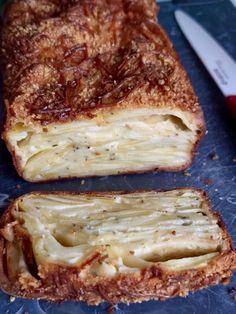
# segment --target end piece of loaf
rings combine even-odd
[[[83,300],[90,304],[98,304],[105,301],[113,304],[121,302],[130,303],[153,299],[162,300],[176,296],[185,296],[190,292],[215,284],[228,282],[236,265],[236,254],[233,249],[232,242],[219,214],[211,210],[210,200],[204,192],[196,189],[186,188],[161,192],[151,191],[126,193],[122,192],[77,194],[61,193],[31,193],[18,198],[4,214],[0,224],[0,287],[9,294],[29,298],[45,299],[50,301]]]

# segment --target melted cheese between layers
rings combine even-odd
[[[95,175],[102,175],[117,174],[132,171],[141,171],[161,167],[168,167],[172,168],[184,166],[190,159],[192,150],[197,139],[197,128],[193,121],[189,122],[190,117],[186,118],[184,112],[163,111],[151,109],[137,109],[132,111],[126,110],[115,112],[110,112],[105,115],[99,115],[93,119],[61,124],[54,124],[47,127],[47,132],[43,132],[42,129],[30,129],[20,123],[7,133],[8,140],[18,156],[25,178],[31,181],[35,181],[74,176],[79,177]]]
[[[105,257],[102,263],[95,263],[88,269],[81,272],[80,276],[86,276],[88,271],[99,276],[113,276],[119,272],[126,272],[135,271],[157,263],[162,267],[177,270],[194,268],[205,266],[209,261],[223,250],[225,245],[220,228],[198,191],[186,190],[176,190],[165,192],[148,192],[113,195],[97,195],[93,196],[87,195],[43,195],[31,194],[24,197],[19,200],[14,214],[16,218],[31,235],[34,253],[37,264],[42,264],[46,262],[55,262],[70,265],[79,265],[98,251]]]

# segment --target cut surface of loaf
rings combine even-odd
[[[154,0],[106,0],[105,6],[103,0],[81,1],[37,0],[20,0],[11,2],[6,12],[3,34],[3,50],[5,74],[5,101],[7,109],[7,117],[3,136],[12,155],[19,174],[29,181],[42,181],[70,177],[79,177],[159,170],[180,170],[186,168],[192,161],[196,147],[205,131],[203,114],[188,77],[179,60],[170,40],[157,21],[158,8]]]
[[[112,303],[124,302],[129,303],[153,299],[166,299],[177,295],[184,296],[189,292],[203,288],[209,285],[228,282],[236,265],[236,257],[230,237],[219,215],[211,210],[210,201],[203,191],[187,188],[160,192],[152,191],[127,193],[123,192],[77,194],[61,193],[31,193],[18,198],[6,212],[1,220],[0,231],[0,287],[12,295],[34,298],[46,299],[51,301],[82,300],[92,304],[98,304],[105,301]]]

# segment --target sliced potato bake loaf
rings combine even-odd
[[[115,303],[121,302],[130,303],[153,299],[161,300],[179,295],[184,296],[193,291],[215,284],[228,282],[236,265],[236,257],[230,237],[219,215],[212,211],[209,199],[203,191],[187,188],[160,192],[155,191],[124,193],[126,192],[76,194],[64,193],[31,193],[18,198],[5,213],[1,220],[0,231],[0,287],[12,295],[34,298],[46,299],[51,301],[82,300],[92,304],[98,304],[104,301]]]

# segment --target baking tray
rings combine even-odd
[[[194,86],[205,114],[208,132],[200,146],[198,153],[192,165],[187,172],[173,173],[152,173],[136,175],[105,177],[77,180],[60,181],[53,183],[45,183],[35,184],[27,183],[18,176],[12,164],[11,157],[2,141],[0,141],[0,212],[4,210],[12,199],[27,192],[40,190],[45,191],[57,190],[74,191],[101,191],[124,190],[130,191],[138,189],[172,188],[184,186],[192,186],[205,189],[210,194],[215,209],[221,213],[236,245],[236,120],[232,119],[225,106],[223,97],[180,31],[174,19],[174,11],[178,6],[193,16],[221,43],[234,59],[236,59],[236,9],[229,0],[215,0],[190,1],[184,0],[160,3],[161,8],[159,19],[171,37]],[[119,305],[113,310],[114,314],[132,313],[157,314],[187,314],[191,313],[198,314],[209,313],[215,314],[236,313],[236,304],[233,287],[236,287],[236,274],[229,286],[220,285],[204,289],[185,298],[178,297],[164,302],[152,301],[128,306],[123,304]],[[82,302],[67,302],[60,304],[53,304],[43,301],[30,301],[19,298],[13,299],[0,291],[0,314],[22,314],[26,313],[33,314],[72,314],[76,313],[105,314],[109,308],[109,304],[103,304],[99,306],[88,306]],[[1,113],[3,117],[3,106],[1,101]]]

